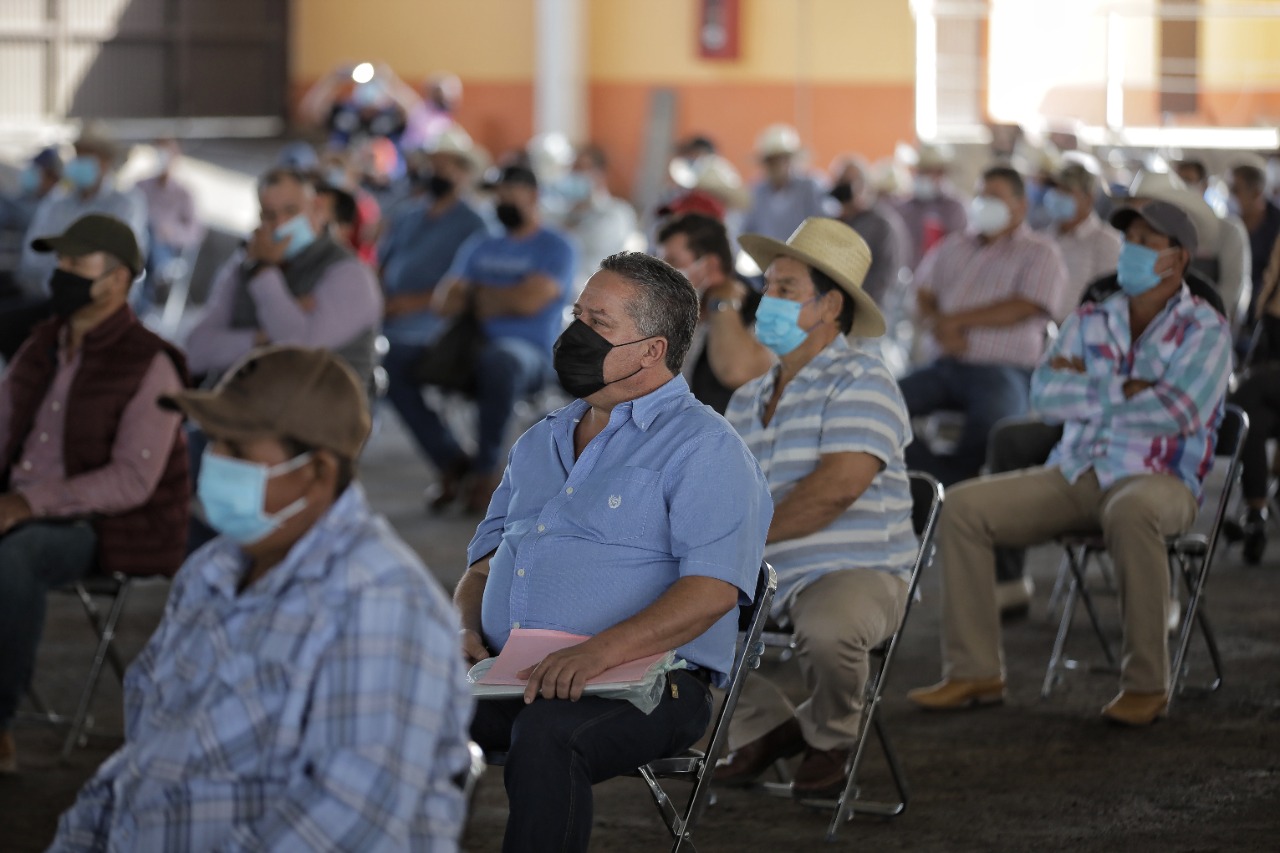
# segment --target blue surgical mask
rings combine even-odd
[[[20,172],[19,177],[20,189],[23,195],[29,196],[34,194],[39,187],[41,178],[39,168],[29,165]]]
[[[77,189],[86,189],[93,186],[99,179],[101,173],[99,161],[95,158],[82,155],[73,158],[66,166],[64,172],[66,178]]]
[[[316,235],[306,214],[299,214],[278,227],[273,235],[277,242],[292,238],[284,254],[285,260],[291,260],[303,251],[315,241]]]
[[[1045,193],[1042,204],[1051,222],[1060,223],[1069,222],[1075,218],[1078,212],[1076,197],[1056,188],[1050,188]]]
[[[805,304],[766,295],[762,297],[755,317],[755,332],[758,339],[764,346],[779,356],[784,356],[794,350],[806,339],[809,330],[802,329],[798,323],[799,316]]]
[[[561,195],[570,203],[579,203],[588,199],[592,192],[592,185],[590,180],[585,174],[578,172],[570,172],[560,180],[558,189]]]
[[[1123,292],[1129,296],[1137,296],[1150,290],[1160,283],[1162,275],[1154,270],[1162,252],[1127,241],[1122,245],[1117,267],[1118,281]]]
[[[271,534],[290,518],[302,511],[306,504],[306,498],[300,498],[274,514],[267,514],[264,508],[266,487],[269,480],[298,469],[309,461],[311,454],[306,453],[273,467],[220,455],[206,449],[202,458],[197,490],[208,524],[221,534],[242,545],[253,544]]]

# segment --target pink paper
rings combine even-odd
[[[516,674],[537,664],[551,653],[586,641],[590,636],[572,634],[560,631],[540,629],[512,629],[507,642],[487,672],[478,680],[478,684],[499,685],[522,685],[527,683],[527,679],[518,678]],[[589,681],[588,684],[616,684],[637,682],[643,679],[650,667],[663,657],[664,652],[632,661],[607,670]]]

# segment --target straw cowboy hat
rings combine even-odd
[[[767,127],[761,132],[756,141],[756,154],[761,159],[766,159],[773,156],[797,154],[801,149],[801,143],[799,135],[795,128],[786,124],[774,124]]]
[[[862,285],[872,259],[871,251],[862,237],[840,220],[820,217],[808,217],[784,243],[756,233],[744,235],[739,240],[740,245],[762,270],[766,270],[771,262],[781,256],[792,258],[820,270],[831,278],[854,299],[855,306],[851,335],[865,338],[879,337],[886,332],[886,321],[877,305],[864,291]]]
[[[1134,199],[1148,199],[1168,202],[1183,210],[1191,219],[1195,226],[1200,247],[1215,255],[1219,240],[1219,220],[1212,208],[1201,195],[1187,188],[1184,182],[1175,173],[1145,170],[1138,172],[1130,186],[1126,197]]]

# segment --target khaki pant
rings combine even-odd
[[[909,589],[905,580],[885,572],[866,569],[849,569],[826,574],[805,587],[794,600],[788,612],[796,640],[796,656],[809,697],[796,708],[776,685],[756,672],[747,678],[731,723],[729,738],[730,749],[736,749],[758,738],[795,716],[808,745],[819,750],[850,748],[856,743],[869,668],[868,651],[890,637],[901,623]]]
[[[1170,677],[1167,638],[1167,609],[1171,591],[1166,538],[1186,531],[1193,524],[1198,506],[1189,488],[1174,476],[1151,474],[1124,478],[1103,491],[1091,470],[1071,485],[1057,468],[1040,468],[977,479],[949,489],[939,524],[939,555],[942,571],[942,652],[944,677],[967,680],[1003,677],[1004,673],[995,585],[994,546],[1020,548],[1042,543],[1064,534],[1101,531],[1116,570],[1124,628],[1121,687],[1125,690],[1142,693],[1167,692]]]

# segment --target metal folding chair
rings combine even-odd
[[[1214,672],[1214,678],[1201,692],[1212,692],[1222,684],[1222,661],[1209,618],[1202,608],[1204,589],[1221,534],[1230,498],[1240,474],[1240,456],[1249,427],[1248,417],[1240,407],[1228,405],[1219,428],[1215,456],[1229,458],[1225,481],[1214,510],[1208,534],[1190,533],[1171,538],[1168,543],[1170,568],[1175,580],[1180,576],[1188,594],[1172,667],[1169,703],[1181,692],[1186,671],[1186,658],[1192,632],[1199,626]],[[1065,646],[1070,632],[1077,603],[1083,601],[1094,632],[1107,660],[1106,672],[1118,672],[1117,657],[1102,626],[1091,594],[1085,583],[1088,565],[1106,551],[1099,534],[1063,537],[1064,563],[1070,574],[1060,621],[1041,691],[1041,698],[1047,698],[1065,670],[1081,668],[1079,662],[1065,658]]]
[[[740,608],[739,624],[744,633],[736,653],[724,699],[714,717],[706,751],[691,748],[681,755],[656,760],[636,769],[633,774],[643,779],[673,840],[672,853],[684,849],[695,850],[691,837],[693,828],[707,804],[711,791],[711,774],[727,743],[729,723],[748,673],[759,666],[764,647],[760,640],[777,587],[777,575],[766,561],[762,566],[752,604]],[[659,781],[670,779],[684,780],[693,784],[690,796],[683,810],[679,810]],[[491,753],[486,756],[488,764],[499,766],[505,763],[505,753]]]
[[[81,690],[74,716],[68,717],[52,710],[34,689],[28,690],[28,697],[37,712],[36,720],[56,726],[65,726],[69,729],[60,754],[61,760],[67,760],[76,746],[86,743],[92,724],[91,710],[104,665],[108,664],[123,684],[125,666],[114,644],[116,629],[130,594],[139,583],[154,579],[116,573],[111,575],[91,575],[73,584],[60,588],[56,592],[75,596],[80,602],[97,639],[88,675]],[[96,599],[106,599],[105,612]]]
[[[908,597],[902,621],[889,639],[870,651],[874,664],[868,680],[858,739],[847,770],[845,787],[837,798],[801,798],[803,804],[834,809],[826,838],[833,841],[841,823],[860,813],[888,817],[897,816],[905,810],[909,797],[905,775],[884,726],[880,707],[885,682],[915,598],[922,569],[932,564],[934,552],[933,540],[936,523],[944,498],[944,487],[931,475],[917,471],[909,471],[913,507],[912,518],[919,545],[909,579]],[[857,778],[873,730],[877,738],[889,769],[898,799],[893,802],[882,802],[860,799]],[[796,639],[791,633],[769,632],[762,637],[764,645],[794,652]],[[762,784],[763,789],[771,795],[792,798],[791,781]],[[787,776],[786,766],[780,761],[777,767],[780,776]]]

